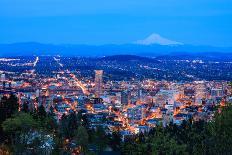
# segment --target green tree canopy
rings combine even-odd
[[[4,131],[8,133],[19,132],[26,132],[37,127],[38,127],[38,125],[36,121],[37,120],[34,120],[32,116],[29,114],[21,112],[22,113],[18,113],[12,116],[12,117],[5,120],[2,125]]]
[[[75,134],[76,135],[75,138],[77,142],[78,145],[80,145],[82,151],[85,152],[87,151],[88,144],[88,140],[89,136],[86,130],[83,126],[79,126]]]
[[[160,126],[157,126],[155,130],[152,138],[151,143],[152,154],[156,155],[163,154],[186,154],[187,150],[186,149],[186,145],[178,143],[174,137],[169,134],[171,133],[164,131],[168,129],[166,129]]]
[[[208,129],[210,133],[210,136],[208,142],[211,149],[209,149],[210,152],[208,153],[213,154],[215,153],[220,154],[232,154],[232,105],[230,104],[226,105],[228,106],[222,108],[221,112],[216,113],[215,118],[213,121],[208,124]]]

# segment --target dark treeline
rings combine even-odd
[[[126,138],[122,141],[121,135],[117,132],[108,135],[103,128],[90,129],[88,121],[86,117],[82,111],[70,113],[69,115],[63,115],[58,123],[54,118],[53,108],[48,112],[46,112],[44,106],[39,106],[35,111],[30,111],[26,103],[22,105],[19,113],[18,108],[19,110],[17,98],[13,95],[9,96],[2,96],[0,104],[0,138],[1,142],[0,149],[0,154],[18,154],[22,155],[37,154],[52,154],[56,155],[65,154],[103,154],[110,151],[114,154],[121,154],[138,155],[146,154],[151,155],[155,154],[159,155],[200,154],[206,155],[211,154],[232,154],[232,106],[228,104],[226,107],[221,108],[215,113],[215,117],[212,121],[208,122],[201,121],[195,122],[191,120],[183,122],[180,126],[172,124],[164,128],[160,126],[153,129],[148,133],[143,133]]]

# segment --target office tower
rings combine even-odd
[[[40,90],[38,88],[36,91],[36,97],[38,98],[40,95]]]
[[[131,95],[130,91],[122,91],[121,94],[121,103],[122,105],[126,105],[130,104],[130,101]]]
[[[138,100],[141,101],[142,99],[142,89],[139,89],[138,92]]]
[[[6,74],[1,74],[1,81],[5,81],[6,80],[5,75]]]
[[[202,99],[205,99],[207,95],[207,92],[205,84],[198,84],[197,86],[196,84],[195,93],[195,104],[202,104]]]
[[[95,97],[99,98],[102,93],[102,82],[103,70],[95,70]]]
[[[219,89],[215,88],[212,88],[211,91],[211,96],[214,97],[222,97],[224,95],[223,90],[222,88],[217,88]]]
[[[144,110],[143,106],[139,106],[132,108],[128,108],[127,111],[127,116],[131,122],[132,123],[137,122],[135,121],[139,121],[145,118],[146,117],[145,114],[145,108]]]

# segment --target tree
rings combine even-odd
[[[80,110],[77,114],[77,116],[78,124],[84,126],[86,128],[90,127],[89,126],[89,123],[87,117],[84,113],[86,112],[82,110]]]
[[[18,111],[18,101],[16,96],[12,94],[11,94],[9,98],[8,98],[5,96],[2,97],[0,104],[0,123],[4,121],[7,118],[11,117],[11,115]]]
[[[72,113],[68,115],[63,115],[60,122],[61,130],[61,134],[64,136],[62,137],[68,138],[72,138],[74,136],[74,132],[76,131],[78,126],[76,113],[72,112],[74,113]]]
[[[73,134],[77,129],[78,125],[77,120],[77,116],[75,112],[73,112],[69,114],[68,117],[68,126],[71,138],[72,137],[75,135]]]
[[[7,109],[6,105],[7,97],[5,96],[3,96],[0,101],[0,141],[4,141],[7,137],[6,138],[6,133],[5,135],[1,125],[3,121],[5,121],[7,117]]]
[[[95,143],[97,147],[99,151],[99,152],[103,151],[105,147],[106,147],[108,142],[108,138],[103,128],[102,127],[98,127],[94,133],[93,138],[94,136],[94,145]]]
[[[7,98],[8,97],[4,96],[1,98],[0,105],[0,122],[1,124],[4,120],[5,122],[6,117],[7,119],[7,115],[8,109],[7,111],[7,106],[6,101],[7,103]]]
[[[119,151],[121,142],[121,135],[117,132],[113,132],[111,137],[110,140],[110,145],[114,151]]]
[[[8,116],[10,117],[12,115],[16,112],[18,111],[19,106],[17,97],[13,94],[11,94],[9,98],[7,100],[6,105],[7,103],[7,108],[9,112],[8,114],[10,114]]]
[[[5,120],[2,125],[3,129],[3,131],[9,134],[10,136],[10,140],[12,145],[15,149],[15,151],[22,151],[26,147],[27,135],[30,131],[32,131],[38,127],[36,120],[34,120],[32,116],[26,113],[21,113],[23,112],[13,115],[12,117]]]
[[[209,154],[232,154],[232,105],[230,104],[229,104],[223,108],[222,107],[222,111],[217,113],[216,114],[214,121],[213,121],[208,124],[208,128],[210,135],[209,139],[208,140],[208,145],[209,145],[211,149],[209,149]]]
[[[195,122],[193,123],[190,130],[188,131],[186,139],[187,139],[187,142],[184,144],[187,144],[187,149],[190,154],[207,154],[205,147],[207,144],[206,145],[206,140],[207,140],[209,136],[209,132],[207,130],[207,123],[205,121],[199,120],[201,121]]]
[[[24,102],[22,105],[22,107],[21,111],[27,113],[29,112],[28,102]]]
[[[24,113],[18,113],[14,115],[12,116],[14,117],[6,119],[3,123],[2,126],[4,131],[9,133],[18,132],[18,131],[21,132],[27,132],[32,129],[36,128],[38,125],[36,121],[35,121],[31,115]]]
[[[122,149],[121,150],[123,154],[130,154],[128,155],[138,154],[138,149],[134,144],[130,143],[126,143],[128,142],[124,143],[123,142]]]
[[[42,122],[41,125],[44,129],[45,130],[50,132],[54,132],[53,133],[57,131],[58,125],[54,117],[49,115],[43,120],[43,124]]]
[[[63,114],[60,121],[60,134],[61,134],[63,138],[69,138],[70,136],[70,134],[68,126],[68,116],[64,114]]]
[[[157,127],[157,129],[151,143],[152,147],[152,154],[185,154],[187,153],[186,149],[186,145],[180,144],[178,144],[176,140],[170,136],[168,134],[164,133],[163,129],[161,127]]]
[[[57,114],[54,113],[54,107],[52,106],[50,106],[49,110],[48,115],[53,117]]]
[[[37,114],[38,118],[43,120],[47,115],[46,111],[43,105],[41,105],[38,107],[38,111]]]
[[[52,155],[56,155],[65,154],[63,153],[63,149],[62,146],[63,148],[63,143],[62,138],[59,134],[58,136],[55,136],[54,139],[55,144],[54,147],[52,154]]]
[[[75,138],[81,149],[81,153],[82,152],[86,153],[87,152],[88,144],[88,140],[89,136],[86,130],[83,126],[79,126],[75,134],[76,135]]]
[[[2,128],[2,122],[6,120],[6,119],[11,117],[14,113],[18,111],[18,101],[16,96],[12,94],[11,93],[10,97],[5,96],[4,95],[0,101],[0,141],[3,141],[7,139],[7,137]]]

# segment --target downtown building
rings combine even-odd
[[[103,74],[103,70],[95,70],[95,97],[98,98],[102,95],[103,80],[103,76],[102,78]]]

